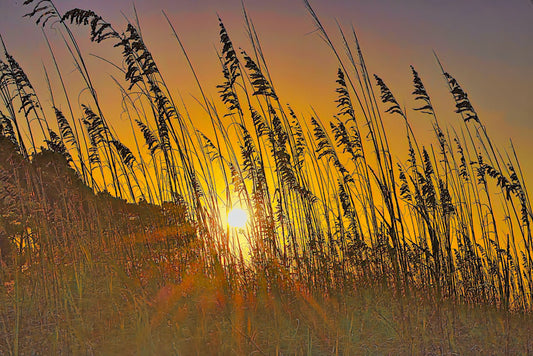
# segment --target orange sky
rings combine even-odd
[[[530,154],[533,149],[533,92],[530,88],[533,78],[533,4],[528,0],[404,0],[313,0],[312,4],[339,45],[334,19],[338,20],[348,31],[351,24],[356,27],[370,71],[381,76],[393,91],[401,105],[412,108],[410,64],[415,65],[433,99],[441,119],[459,128],[462,124],[459,117],[453,113],[453,104],[432,53],[436,50],[446,68],[459,82],[467,92],[489,133],[501,148],[506,148],[511,137],[518,151],[530,186],[533,179],[533,159]],[[239,0],[153,0],[135,2],[139,14],[144,37],[172,90],[182,94],[200,128],[204,125],[200,108],[191,96],[199,97],[199,92],[160,10],[165,10],[179,33],[206,89],[213,98],[217,96],[215,85],[221,83],[222,79],[214,48],[220,49],[216,13],[222,17],[236,46],[249,50]],[[325,120],[335,113],[336,60],[314,31],[314,25],[300,0],[246,0],[246,6],[256,25],[277,91],[282,101],[290,103],[297,112],[309,117],[312,105]],[[24,68],[37,89],[44,106],[51,105],[41,66],[43,62],[53,75],[50,57],[39,28],[23,15],[22,0],[0,0],[0,31],[10,51]],[[119,117],[119,91],[110,79],[109,74],[121,79],[121,74],[98,59],[88,57],[89,68],[96,78],[96,87],[104,101],[104,110],[125,142],[131,139],[128,132],[121,133],[124,124]],[[90,8],[120,29],[124,28],[125,21],[121,12],[132,17],[132,1],[125,0],[55,0],[57,7],[62,11],[75,7]],[[67,81],[75,98],[81,89],[72,61],[62,49],[61,40],[52,29],[47,29]],[[88,30],[81,28],[75,31],[85,54],[95,53],[120,64],[120,52],[109,43],[95,45],[87,42]],[[417,134],[429,137],[431,128],[427,119],[409,110],[408,114]],[[386,116],[387,126],[396,128],[397,118]],[[80,93],[80,104],[88,100],[85,93]],[[398,157],[405,161],[406,152],[398,152]],[[53,89],[59,93],[57,82]]]

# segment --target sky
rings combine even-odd
[[[461,127],[460,117],[453,113],[453,103],[432,52],[437,53],[447,71],[453,75],[467,92],[483,123],[500,148],[507,149],[512,138],[523,165],[530,188],[533,181],[533,140],[533,92],[530,87],[533,77],[533,3],[529,0],[310,0],[311,4],[341,49],[335,20],[348,32],[353,24],[358,34],[370,72],[382,76],[402,106],[414,107],[409,66],[414,65],[420,74],[442,118],[456,127]],[[194,104],[199,92],[161,11],[165,11],[175,27],[184,44],[204,86],[210,96],[217,97],[216,86],[222,82],[215,48],[219,50],[217,14],[222,18],[235,45],[250,50],[245,31],[240,0],[136,0],[56,0],[55,4],[62,12],[75,7],[91,9],[118,28],[125,28],[125,17],[132,18],[135,4],[145,40],[173,90],[183,96],[193,113],[202,111]],[[245,0],[246,7],[255,23],[278,95],[301,115],[309,116],[313,107],[325,120],[335,113],[335,83],[338,64],[332,54],[314,30],[314,25],[301,0]],[[44,80],[43,64],[51,70],[50,56],[40,30],[31,19],[21,17],[29,10],[22,7],[23,0],[0,0],[0,32],[10,52],[21,64],[34,84],[45,106],[50,104],[47,86]],[[105,93],[104,108],[115,116],[116,125],[120,127],[122,118],[117,108],[119,93],[109,76],[121,77],[109,64],[89,55],[88,60],[89,70],[95,74],[97,91]],[[79,28],[74,31],[86,56],[93,53],[120,64],[120,53],[109,44],[94,45],[87,41],[88,29]],[[68,84],[75,90],[79,79],[69,58],[62,48],[60,38],[53,29],[46,29],[47,33],[58,56]],[[430,137],[431,127],[426,118],[409,111],[409,116],[418,135]],[[86,94],[80,91],[77,102],[82,103]],[[394,118],[390,117],[386,123],[394,130]],[[404,160],[407,154],[401,153],[398,157]]]

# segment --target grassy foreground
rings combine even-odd
[[[0,354],[66,354],[239,355],[260,354],[271,355],[442,354],[529,354],[533,346],[533,321],[529,315],[513,314],[490,307],[468,306],[433,301],[422,295],[399,299],[388,287],[362,287],[347,295],[313,295],[305,288],[296,284],[279,269],[274,283],[271,276],[255,275],[244,283],[234,280],[242,277],[242,271],[228,272],[214,266],[208,266],[195,255],[194,242],[189,245],[167,249],[152,241],[137,243],[123,236],[114,236],[112,249],[92,242],[86,242],[90,247],[83,251],[63,251],[55,256],[55,261],[43,261],[24,270],[9,269],[13,275],[4,275],[0,296]],[[101,241],[106,245],[112,241]]]
[[[446,354],[530,354],[533,344],[532,336],[533,322],[529,316],[512,315],[489,308],[436,304],[422,298],[399,300],[389,291],[376,288],[360,290],[352,296],[313,297],[305,291],[285,286],[267,287],[265,281],[258,281],[258,286],[244,291],[232,291],[224,275],[207,275],[192,262],[187,266],[165,264],[166,272],[149,261],[134,274],[127,265],[102,254],[89,262],[66,263],[45,272],[55,275],[58,280],[54,284],[55,295],[51,301],[49,286],[42,286],[41,274],[28,270],[18,275],[20,281],[15,290],[13,283],[5,283],[0,296],[2,321],[0,348],[1,354],[68,354],[237,355],[263,354],[269,355]],[[181,279],[168,272],[172,267],[185,270]],[[148,255],[146,250],[137,253]]]

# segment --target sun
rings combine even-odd
[[[238,228],[243,228],[246,224],[248,220],[248,212],[240,208],[233,208],[228,214],[228,223],[231,227]]]

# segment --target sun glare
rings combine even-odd
[[[228,223],[231,227],[238,228],[243,228],[246,224],[248,220],[248,212],[240,208],[234,208],[229,212],[228,217]]]

